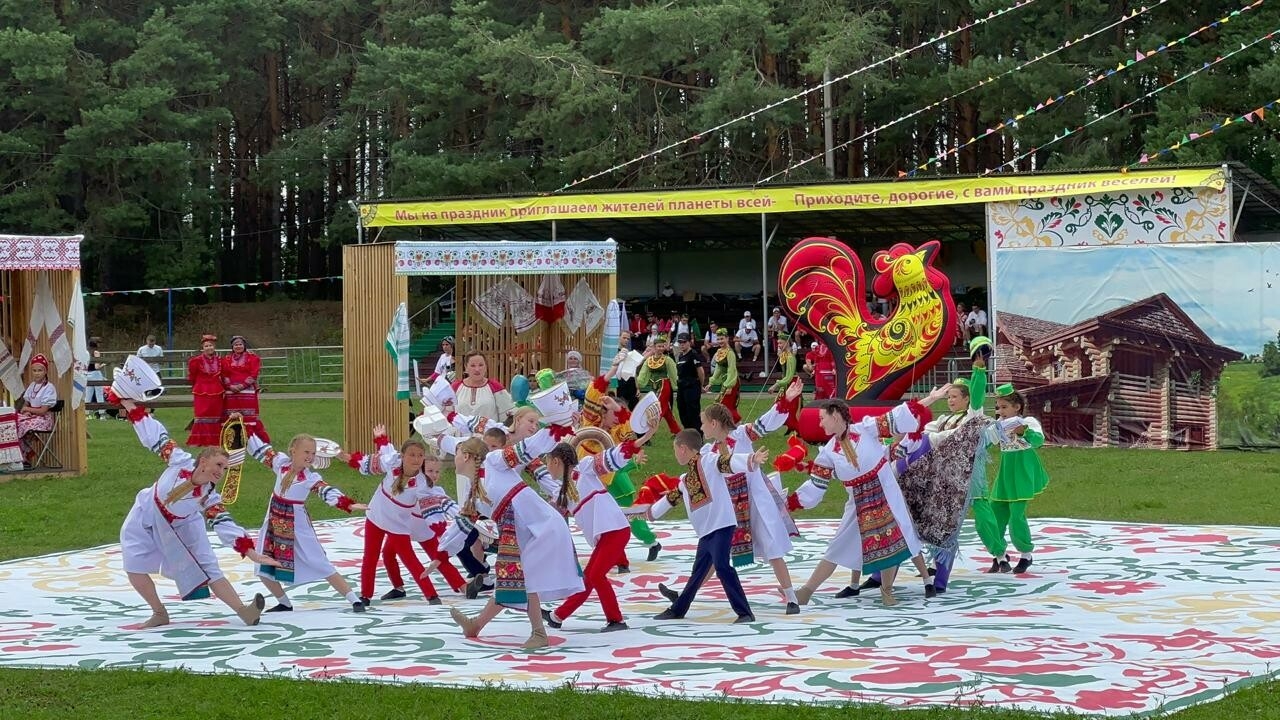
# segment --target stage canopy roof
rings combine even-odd
[[[662,250],[693,246],[737,248],[759,246],[763,230],[783,229],[781,240],[833,235],[851,244],[880,246],[899,241],[932,238],[969,241],[983,239],[986,202],[1082,193],[1129,192],[1172,187],[1231,188],[1238,219],[1236,233],[1280,229],[1280,189],[1241,163],[1163,167],[1122,173],[1113,168],[1034,173],[891,180],[872,179],[788,185],[699,187],[564,194],[369,200],[360,203],[361,224],[372,234],[395,230],[388,238],[472,242],[507,240],[598,240],[612,237],[623,249]],[[762,227],[762,214],[767,215],[767,229]]]

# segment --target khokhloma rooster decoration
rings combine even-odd
[[[779,274],[780,296],[784,310],[830,348],[836,367],[836,397],[848,400],[854,420],[887,409],[947,354],[955,338],[957,318],[948,277],[932,266],[941,245],[936,239],[915,248],[902,242],[873,255],[876,277],[867,284],[860,260],[846,245],[832,238],[807,238],[799,243],[784,257]],[[801,414],[802,435],[812,443],[824,439],[816,418],[816,409],[809,408]],[[891,301],[894,307],[886,318],[878,318],[871,313],[866,300],[868,290]]]

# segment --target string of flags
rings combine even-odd
[[[1264,122],[1266,118],[1266,112],[1273,110],[1280,101],[1278,98],[1241,115],[1227,118],[1198,133],[1193,132],[1182,136],[1180,140],[1167,147],[1151,153],[1143,153],[1138,160],[1128,165],[1126,169],[1146,164],[1152,160],[1161,157],[1195,141],[1212,135],[1225,127],[1235,124],[1251,124]]]
[[[690,142],[702,140],[704,136],[708,135],[787,103],[818,91],[823,88],[906,56],[915,51],[927,48],[963,31],[982,25],[1033,3],[1037,0],[1019,0],[1012,5],[990,12],[987,16],[974,19],[908,48],[837,77],[760,107],[707,129],[603,170],[567,183],[552,193],[558,193],[595,179],[612,173]]]
[[[1134,9],[1111,23],[1062,44],[1003,72],[986,78],[964,89],[897,118],[832,147],[830,151],[837,151],[905,121],[951,102],[972,91],[986,86],[1073,46],[1113,29],[1170,1],[1171,0],[1157,0],[1153,5]],[[824,157],[824,154],[816,154],[759,181],[758,184],[766,184],[777,178]],[[965,145],[975,142],[986,135],[971,139]],[[900,172],[898,177],[905,177],[908,173]],[[945,154],[936,158],[931,158],[931,161],[945,157]],[[1259,5],[1264,0],[1258,0]]]
[[[206,285],[165,288],[160,288],[108,291],[84,292],[84,296],[104,296],[146,294],[153,295],[184,291],[195,291],[202,292],[214,289],[225,288],[241,288],[260,287],[282,285],[294,285],[313,282],[334,281],[339,281],[344,278],[340,275],[322,277],[281,280],[234,283],[222,283]]]
[[[984,171],[983,176],[1002,170],[1002,168],[1012,166],[1042,149],[1081,132],[1092,125],[1126,110],[1135,105],[1224,61],[1261,43],[1273,40],[1280,32],[1279,28],[1249,43],[1241,43],[1240,47],[1205,63],[1200,67],[1176,77],[1169,82],[1157,87],[1149,92],[1085,123],[1075,128],[1068,128],[1040,146],[1032,148],[1026,152],[1022,153],[994,168]]]
[[[1029,116],[1041,114],[1070,97],[1074,97],[1088,88],[1149,59],[1182,45],[1198,35],[1211,29],[1215,29],[1231,20],[1264,4],[1265,0],[1256,0],[1250,4],[1196,29],[1184,36],[1160,45],[1146,52],[1139,50],[1134,52],[1134,57],[1119,63],[1114,67],[1090,77],[1087,81],[1067,92],[1050,97],[1021,113],[1008,118],[978,135],[929,159],[912,170],[898,173],[899,178],[912,177],[931,166],[941,166],[943,161],[987,137],[1013,127]],[[1018,158],[1027,156],[1042,148],[1036,148]],[[1077,128],[1068,132],[1075,132],[1082,128]]]

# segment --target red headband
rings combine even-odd
[[[49,367],[49,362],[47,358],[42,354],[37,354],[31,359],[30,364],[33,365],[39,365],[43,366],[47,370]]]
[[[200,342],[216,342],[218,336],[210,334],[203,334]]]

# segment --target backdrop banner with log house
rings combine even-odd
[[[1280,445],[1280,243],[1213,243],[1218,231],[1216,219],[1199,226],[1204,236],[1198,241],[1101,245],[1090,242],[1095,234],[1087,231],[1087,246],[1002,248],[996,252],[992,298],[997,355],[995,382],[1012,382],[1028,399],[1027,413],[1042,420],[1049,443],[1179,449]]]

